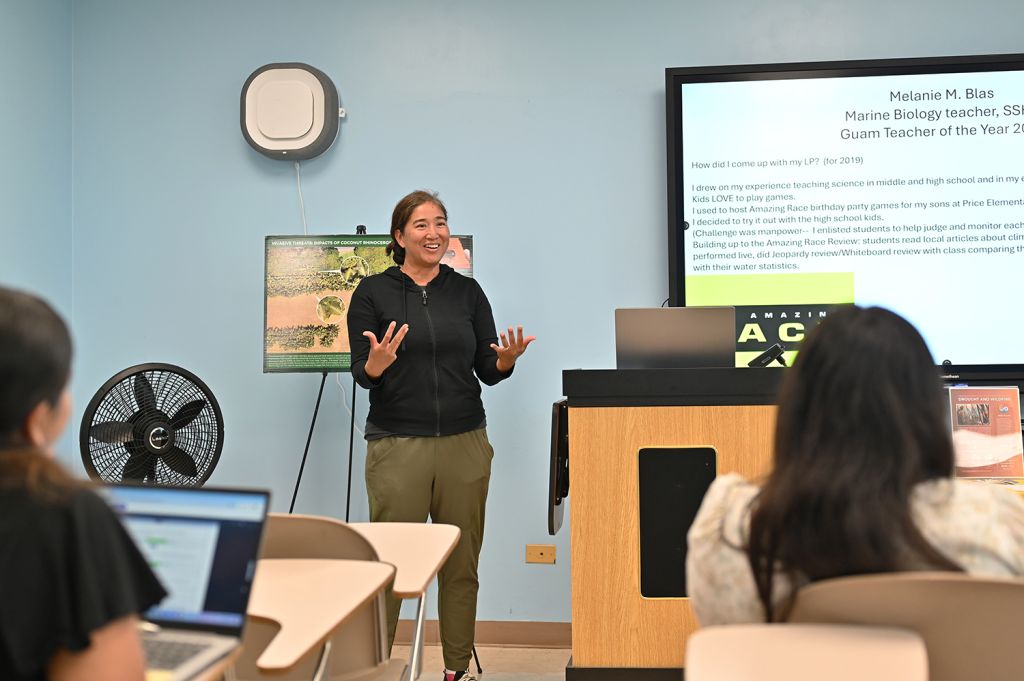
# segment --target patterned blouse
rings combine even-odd
[[[972,574],[983,576],[1024,576],[1024,500],[1014,492],[1000,485],[951,479],[942,479],[919,484],[914,490],[911,502],[914,521],[927,540],[937,549]],[[749,511],[760,488],[733,472],[719,477],[710,487],[688,535],[687,584],[692,607],[702,625],[764,622],[764,610],[759,600],[745,550],[749,527]],[[785,576],[776,574],[773,589],[773,603],[780,603],[794,587]],[[913,559],[908,559],[907,569],[929,569],[924,565],[915,565]]]

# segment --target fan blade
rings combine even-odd
[[[148,452],[139,452],[131,455],[125,464],[122,474],[122,481],[128,481],[141,482],[151,475],[155,467],[155,457]]]
[[[162,454],[162,458],[164,462],[170,469],[179,474],[191,477],[196,477],[198,473],[196,465],[193,459],[185,452],[176,446],[172,446],[168,451]]]
[[[140,410],[145,411],[155,409],[156,405],[155,395],[151,384],[144,374],[140,373],[135,376],[133,383],[133,390],[135,399]]]
[[[207,405],[206,400],[197,400],[187,403],[180,408],[175,415],[171,417],[170,422],[171,427],[175,430],[181,429],[193,421],[203,410]]]
[[[124,422],[115,421],[96,423],[90,430],[90,436],[97,441],[107,443],[125,443],[133,439],[133,434],[134,428],[132,424]]]

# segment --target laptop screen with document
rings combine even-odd
[[[269,502],[269,493],[264,491],[110,485],[99,490],[117,514],[169,594],[161,603],[144,613],[144,619],[161,626],[236,634],[242,630]]]

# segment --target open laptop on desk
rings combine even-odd
[[[736,335],[735,307],[667,307],[663,308],[624,308],[615,310],[615,326],[616,360],[618,369],[658,368],[702,368],[735,367]]]
[[[269,501],[268,491],[114,485],[100,490],[117,514],[168,592],[168,597],[145,613],[142,638],[147,660],[147,678],[163,681],[177,681],[191,678],[233,651],[240,643]]]

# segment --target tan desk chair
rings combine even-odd
[[[385,601],[383,593],[351,616],[332,638],[324,678],[339,681],[397,681],[403,674],[406,666],[404,660],[388,660]],[[272,513],[268,515],[260,558],[302,558],[377,561],[377,555],[369,541],[340,521],[326,517]],[[264,675],[256,668],[256,660],[277,632],[277,626],[251,617],[246,627],[241,658],[234,668],[237,681],[271,679],[284,681],[313,678],[318,668],[320,653],[310,655],[285,674]]]
[[[809,585],[799,592],[791,618],[791,622],[823,622],[899,626],[918,632],[924,640],[928,651],[930,678],[934,681],[986,680],[997,681],[1024,678],[1021,659],[1021,623],[1024,610],[1024,580],[976,577],[952,572],[905,572],[888,574],[857,576],[826,580]]]
[[[452,552],[461,537],[459,527],[445,524],[422,523],[378,522],[374,523],[351,523],[347,526],[357,531],[369,541],[382,560],[395,566],[397,571],[393,586],[393,595],[400,599],[417,599],[417,611],[409,658],[409,680],[415,681],[421,677],[424,641],[426,593],[428,587]]]
[[[702,628],[689,637],[686,647],[685,681],[867,681],[928,681],[927,656],[923,640],[915,633],[903,629],[858,626],[778,624],[746,624]]]

